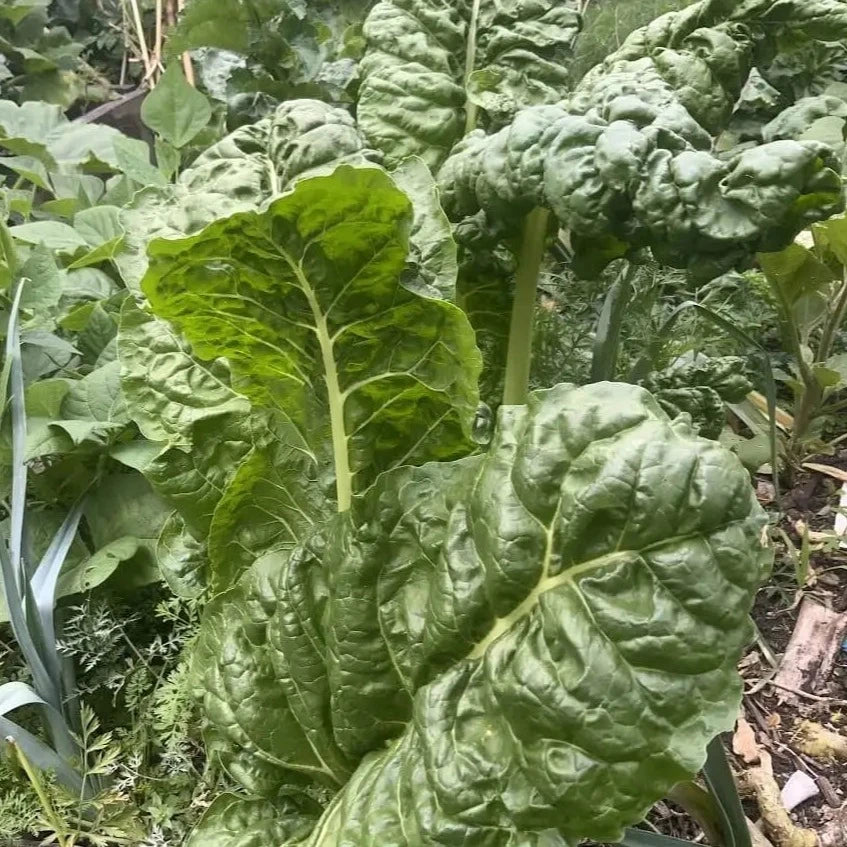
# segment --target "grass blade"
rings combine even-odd
[[[61,570],[77,531],[82,515],[83,501],[81,498],[68,514],[50,544],[39,564],[30,582],[32,597],[36,606],[43,646],[43,656],[48,668],[55,679],[61,679],[61,660],[56,647],[56,640],[54,616],[56,587]]]
[[[615,376],[622,324],[626,308],[629,303],[635,272],[635,266],[627,262],[625,267],[619,274],[607,293],[598,322],[593,349],[590,382],[612,380]]]
[[[751,839],[746,819],[721,738],[718,736],[710,742],[707,751],[707,759],[703,772],[709,788],[716,800],[722,814],[726,847],[752,847]]]
[[[618,843],[624,847],[692,847],[694,842],[681,839],[645,830],[632,828],[627,828],[623,839]]]
[[[8,385],[12,430],[12,482],[9,549],[12,567],[15,574],[18,597],[24,598],[23,587],[25,576],[22,565],[22,552],[27,474],[27,467],[25,459],[26,443],[26,417],[20,343],[19,316],[21,297],[26,280],[22,280],[18,285],[13,302],[8,325],[5,354],[8,371]]]

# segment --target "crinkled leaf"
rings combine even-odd
[[[184,520],[175,511],[166,520],[157,542],[156,553],[161,573],[168,586],[176,596],[187,599],[195,599],[203,593],[206,585],[207,556],[204,544],[198,541],[188,532]]]
[[[566,385],[533,394],[527,407],[503,407],[488,455],[384,473],[353,508],[276,562],[255,568],[220,607],[210,644],[227,659],[202,654],[207,721],[239,744],[273,758],[270,731],[293,713],[314,750],[331,740],[361,764],[306,843],[313,847],[347,844],[414,845],[459,839],[464,844],[573,844],[582,839],[613,842],[667,790],[702,767],[707,742],[734,723],[741,690],[735,665],[750,635],[748,613],[766,561],[759,534],[766,521],[738,461],[719,444],[695,437],[685,423],[672,423],[646,391],[637,387],[604,383],[577,389]],[[266,661],[268,646],[280,680],[273,708],[258,689],[268,682],[244,674],[249,662]],[[289,692],[286,669],[294,681],[309,680],[308,699]]]
[[[296,844],[309,833],[315,822],[313,817],[305,815],[291,803],[270,802],[266,800],[246,798],[231,794],[222,794],[215,799],[189,837],[186,847],[283,847]]]
[[[714,26],[728,10],[720,4],[699,3],[632,34],[618,51],[584,77],[564,104],[524,109],[509,126],[492,135],[472,133],[459,144],[438,174],[446,209],[455,221],[483,210],[492,218],[512,220],[538,206],[550,208],[571,235],[576,269],[585,276],[596,275],[611,259],[638,247],[650,247],[659,261],[708,278],[750,259],[752,252],[782,249],[803,227],[843,209],[838,162],[830,149],[818,142],[781,140],[751,146],[723,156],[712,154],[713,137],[726,127],[754,59],[753,42],[744,28]],[[811,22],[829,21],[832,39],[847,25],[835,6],[817,3],[787,2],[776,7],[757,1],[733,7],[732,17],[764,38],[802,29],[822,31]]]
[[[281,411],[316,456],[324,455],[329,442],[342,509],[350,491],[363,489],[380,471],[398,464],[457,456],[467,450],[475,407],[478,355],[466,317],[450,303],[423,298],[403,288],[400,282],[408,252],[409,201],[379,169],[341,167],[331,176],[300,179],[292,192],[273,203],[266,212],[238,214],[213,224],[191,239],[155,242],[149,250],[151,265],[143,285],[155,311],[175,324],[203,357],[227,356],[240,390],[258,404]]]
[[[542,0],[529,4],[510,0],[446,5],[432,0],[382,0],[373,7],[363,27],[368,47],[361,63],[362,82],[357,110],[359,122],[370,143],[382,151],[389,163],[396,164],[411,155],[419,156],[431,167],[438,167],[466,129],[473,129],[474,119],[467,112],[481,106],[492,120],[501,122],[511,117],[520,106],[559,101],[568,85],[568,64],[580,23],[573,3]]]
[[[244,458],[252,446],[248,401],[231,389],[221,373],[195,359],[168,325],[128,300],[122,310],[119,340],[122,386],[128,412],[146,439],[159,443],[136,464],[159,493],[178,510],[192,533],[199,539],[205,539],[217,503]]]

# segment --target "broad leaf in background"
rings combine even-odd
[[[181,241],[159,240],[150,246],[150,269],[142,285],[156,313],[174,323],[203,358],[228,357],[238,389],[255,402],[283,414],[319,461],[330,456],[341,511],[349,506],[351,493],[365,488],[380,471],[401,464],[456,457],[470,449],[471,426],[476,409],[479,356],[467,318],[454,305],[413,294],[401,285],[408,249],[411,204],[381,169],[341,167],[330,176],[299,180],[291,193],[272,203],[264,213],[242,213],[214,223],[195,236]]]
[[[699,356],[692,360],[679,360],[664,370],[650,374],[641,382],[654,396],[668,415],[673,418],[682,413],[688,413],[702,436],[714,439],[718,438],[726,422],[724,403],[739,403],[754,387],[744,372],[744,361],[737,357],[715,357]]]
[[[98,573],[103,569],[113,571],[122,563],[127,563],[120,573],[122,589],[141,586],[157,580],[159,576],[155,555],[157,540],[170,511],[166,504],[152,489],[141,474],[125,473],[111,475],[100,480],[87,502],[84,513],[96,551],[80,567],[86,572]]]
[[[362,81],[357,110],[360,126],[371,144],[384,152],[388,164],[397,164],[409,155],[418,155],[432,168],[439,166],[462,135],[476,125],[476,109],[482,108],[490,121],[501,125],[521,107],[560,101],[568,89],[568,66],[580,24],[575,3],[547,0],[529,4],[488,0],[471,4],[444,4],[428,0],[382,0],[374,6],[363,27],[368,47],[361,64]]]
[[[328,102],[352,102],[358,78],[356,59],[361,51],[360,25],[372,0],[311,0],[307,3],[273,0],[257,3],[246,0],[192,0],[169,38],[168,48],[170,55],[199,48],[215,48],[198,56],[202,78],[215,77],[214,96],[228,100],[230,122],[249,122],[262,117],[279,102],[300,97],[315,97]]]
[[[181,67],[178,63],[174,62],[167,69],[158,82],[156,86],[144,100],[141,107],[141,117],[147,127],[176,148],[182,148],[195,138],[200,131],[209,123],[212,115],[211,105],[205,95],[187,82]]]
[[[86,123],[72,123],[64,115],[60,107],[37,101],[26,102],[19,106],[10,101],[2,100],[0,104],[0,148],[4,148],[14,154],[34,157],[50,169],[57,165],[80,167],[101,171],[119,168],[118,158],[115,148],[115,141],[124,137],[118,130],[102,124]]]
[[[706,743],[734,723],[742,691],[735,665],[749,638],[749,610],[766,562],[759,535],[766,519],[737,460],[717,443],[698,438],[684,422],[671,422],[645,390],[632,386],[602,383],[580,388],[564,385],[533,394],[527,407],[503,407],[489,453],[455,462],[394,469],[353,502],[350,514],[339,516],[298,547],[254,566],[204,621],[195,669],[204,689],[209,731],[285,771],[309,772],[310,762],[338,749],[360,765],[305,843],[317,847],[384,842],[411,847],[460,836],[462,844],[489,844],[492,830],[503,834],[498,843],[570,844],[584,839],[613,842],[676,782],[689,778],[704,764]],[[298,744],[280,744],[283,731]]]
[[[592,0],[585,5],[583,29],[577,41],[572,69],[572,78],[577,81],[592,67],[602,61],[610,53],[618,49],[632,31],[667,13],[684,8],[692,4],[695,0],[640,0],[636,3],[629,0]]]

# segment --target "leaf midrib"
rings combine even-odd
[[[346,432],[344,424],[344,395],[341,390],[334,354],[333,340],[328,330],[326,316],[322,312],[315,293],[300,265],[286,251],[281,250],[282,255],[296,277],[312,312],[314,320],[314,328],[321,353],[327,391],[336,481],[337,511],[342,513],[350,510],[352,499],[352,478]]]

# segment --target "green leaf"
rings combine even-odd
[[[476,107],[484,109],[490,119],[502,123],[522,107],[542,103],[556,103],[568,88],[568,64],[580,26],[575,3],[544,0],[532,4],[486,1],[445,6],[430,0],[384,0],[375,4],[362,28],[368,46],[361,64],[362,81],[357,111],[360,126],[371,144],[385,153],[387,163],[394,165],[411,155],[420,156],[432,169],[440,165],[456,142],[476,125]]]
[[[155,140],[155,152],[157,165],[164,175],[168,180],[172,179],[179,169],[181,162],[181,155],[179,150],[171,144],[158,137]]]
[[[16,157],[6,157],[0,158],[0,165],[7,168],[30,182],[34,185],[46,191],[52,191],[46,167],[38,158],[31,156],[20,156]]]
[[[422,160],[411,156],[402,162],[391,174],[393,181],[410,199],[413,205],[413,218],[410,236],[410,249],[404,281],[407,288],[422,295],[451,301],[455,299],[458,268],[457,249],[452,236],[452,227],[441,207],[437,187],[432,174]]]
[[[94,370],[80,380],[72,382],[70,389],[63,403],[62,411],[65,418],[83,421],[123,424],[129,421],[125,402],[121,391],[120,364],[117,360]]]
[[[493,830],[513,844],[614,842],[677,782],[690,778],[704,765],[707,743],[734,723],[742,690],[735,664],[750,639],[749,611],[767,560],[759,535],[767,520],[738,461],[722,447],[669,420],[646,390],[602,382],[581,388],[563,385],[533,394],[527,407],[502,407],[495,436],[487,455],[386,472],[353,505],[291,551],[260,560],[235,590],[221,596],[201,629],[202,650],[195,658],[210,727],[241,749],[283,769],[308,770],[308,748],[300,759],[277,739],[293,715],[314,753],[332,743],[359,765],[307,840],[308,847],[368,843],[378,820],[379,843],[432,844],[459,833],[463,844],[485,844]]]
[[[308,834],[314,824],[314,819],[297,810],[292,802],[272,803],[265,800],[245,798],[232,794],[222,794],[215,799],[187,840],[186,847],[266,847],[270,845],[281,847],[292,846]]]
[[[17,155],[36,157],[51,171],[59,164],[68,167],[76,166],[97,170],[108,170],[118,165],[114,143],[124,137],[117,130],[104,124],[90,123],[72,123],[64,115],[61,106],[40,102],[38,97],[19,105],[7,100],[0,101],[0,146]]]
[[[186,599],[195,599],[202,594],[206,586],[207,557],[204,545],[196,540],[186,529],[185,523],[178,513],[174,511],[166,521],[157,542],[156,554],[163,579],[176,596]]]
[[[36,245],[42,245],[49,249],[64,253],[72,254],[88,246],[86,241],[72,226],[56,221],[39,221],[31,223],[22,224],[9,228],[13,237],[23,242]]]
[[[813,252],[795,242],[778,253],[766,253],[758,255],[759,264],[771,283],[777,286],[789,305],[795,305],[803,298],[811,295],[821,297],[832,285],[835,279],[832,270],[815,256]]]
[[[141,118],[148,127],[176,148],[182,148],[192,140],[210,121],[212,114],[211,105],[205,95],[187,82],[179,63],[172,62],[161,77],[155,88],[145,98],[141,107]]]
[[[90,581],[93,573],[100,575],[105,571],[111,572],[124,562],[132,564],[121,569],[120,585],[127,588],[146,584],[160,578],[155,557],[156,544],[162,528],[171,511],[140,474],[114,474],[102,479],[89,497],[85,509],[85,516],[96,551],[81,567],[84,581]]]
[[[150,161],[150,150],[145,142],[135,139],[121,137],[114,142],[114,148],[118,166],[125,175],[142,186],[167,186],[167,180],[160,170],[152,165]]]
[[[715,2],[667,16],[660,24],[635,31],[618,50],[585,76],[561,104],[527,107],[496,133],[471,132],[452,151],[438,174],[445,210],[455,222],[483,212],[491,222],[513,222],[538,207],[550,209],[570,235],[575,268],[596,273],[612,259],[647,246],[660,263],[690,270],[699,279],[709,279],[751,259],[756,252],[772,252],[786,247],[800,230],[843,209],[839,162],[833,151],[818,142],[783,140],[762,144],[754,142],[717,155],[715,137],[726,128],[755,58],[754,43],[792,33],[810,19],[808,8],[782,6],[775,18],[761,3],[742,3],[731,8]],[[831,4],[815,11],[838,33],[845,24]],[[680,143],[672,150],[657,139],[669,131]],[[729,17],[738,28],[717,26]]]
[[[332,511],[334,492],[326,490],[328,479],[321,479],[321,468],[317,458],[292,426],[277,423],[271,444],[254,449],[238,468],[217,504],[209,527],[208,546],[211,565],[211,583],[214,590],[221,591],[233,585],[238,576],[260,556],[268,551],[290,548]]]
[[[30,280],[24,289],[21,300],[21,308],[25,311],[33,313],[42,325],[50,325],[49,320],[63,293],[64,275],[58,267],[49,245],[38,244],[32,251],[20,269],[19,276]]]
[[[145,453],[136,467],[142,471],[157,491],[180,512],[190,530],[199,539],[205,539],[217,504],[243,459],[252,447],[248,401],[230,388],[220,372],[216,372],[193,357],[169,326],[127,300],[123,307],[118,341],[122,388],[129,416],[138,426],[143,436],[159,445]]]
[[[340,162],[365,163],[377,155],[367,147],[348,112],[315,100],[295,100],[281,105],[271,117],[254,125],[241,127],[205,151],[182,173],[177,185],[137,192],[121,214],[127,235],[123,254],[116,260],[127,286],[137,290],[147,267],[147,246],[156,237],[177,238],[193,234],[217,219],[239,211],[257,210],[278,194],[288,189],[294,180],[303,176],[330,170]]]
[[[68,268],[77,269],[101,263],[115,257],[121,248],[125,234],[120,222],[120,209],[106,204],[79,211],[74,217],[73,226],[91,248],[88,253],[73,262]]]
[[[227,356],[240,391],[260,405],[279,410],[299,432],[299,440],[322,460],[330,443],[340,509],[346,508],[352,491],[364,489],[380,471],[399,464],[453,457],[469,450],[472,423],[477,404],[476,381],[480,361],[466,317],[452,304],[417,296],[400,285],[408,251],[409,201],[379,169],[341,167],[331,176],[299,180],[292,192],[273,203],[266,212],[239,214],[213,224],[194,237],[179,241],[156,241],[149,249],[151,266],[142,286],[157,314],[172,321],[204,358]]]
[[[194,0],[186,9],[168,40],[168,52],[173,55],[200,47],[215,47],[223,50],[246,51],[249,47],[248,18],[245,14],[245,5],[239,0]]]
[[[192,357],[185,346],[169,326],[150,313],[139,308],[131,299],[127,299],[122,308],[118,341],[121,366],[121,378],[130,414],[145,438],[190,450],[194,446],[193,427],[200,421],[233,413],[246,417],[250,404],[229,386],[221,377]]]

